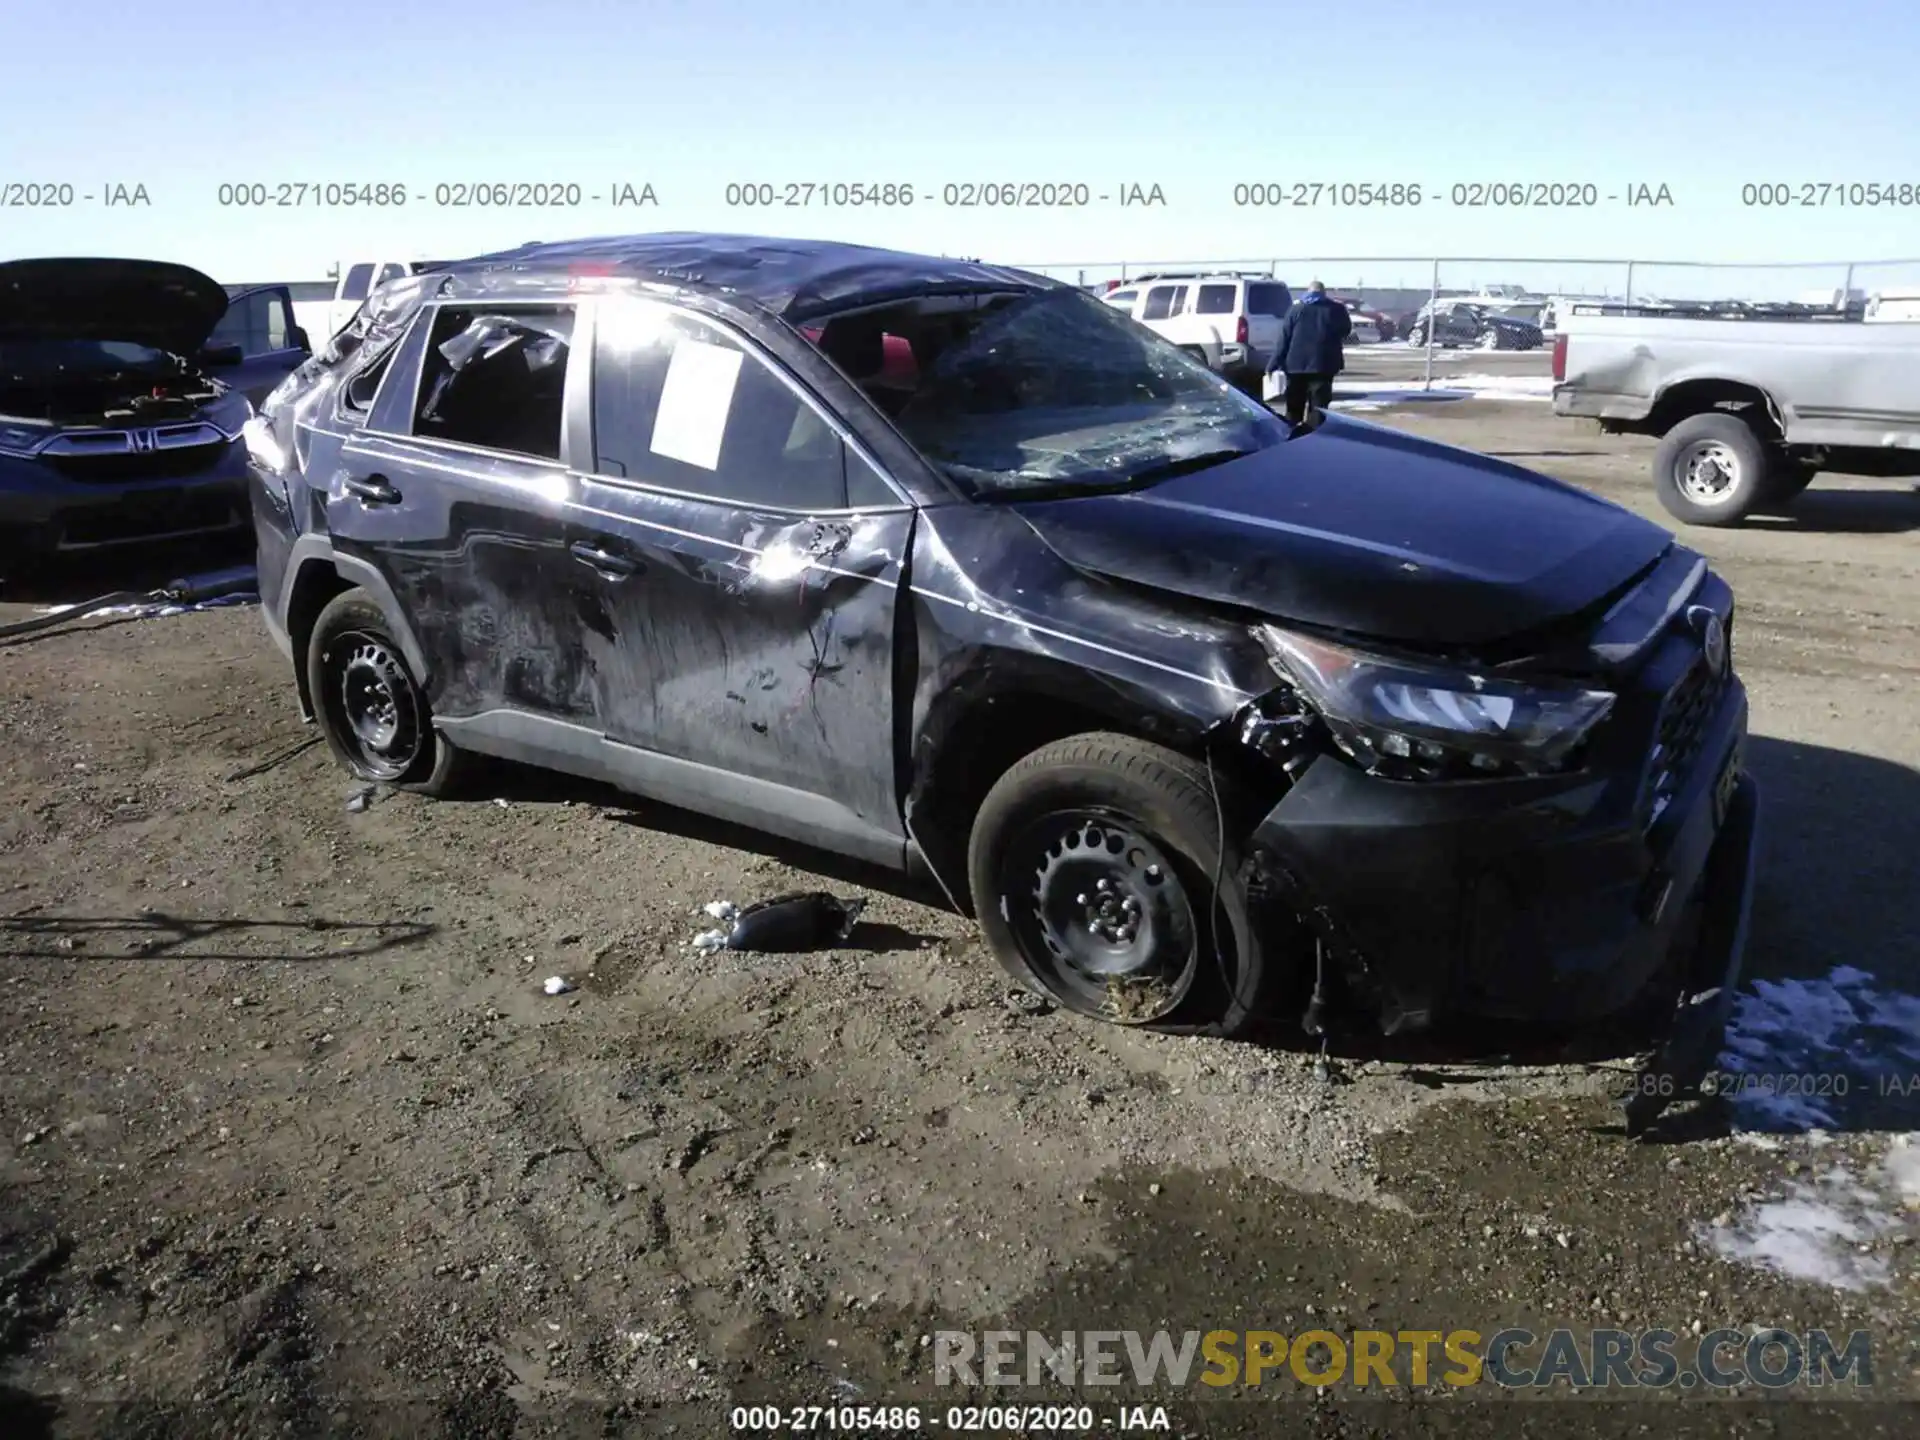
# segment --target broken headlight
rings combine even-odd
[[[1611,710],[1617,697],[1606,691],[1548,687],[1472,674],[1356,650],[1263,624],[1254,630],[1274,669],[1321,715],[1336,746],[1368,771],[1393,778],[1430,779],[1549,773],[1565,768],[1586,737]]]

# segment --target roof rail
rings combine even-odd
[[[1277,276],[1265,271],[1236,271],[1205,269],[1203,270],[1153,271],[1134,276],[1126,277],[1122,283],[1133,284],[1161,280],[1207,278],[1263,280],[1278,280]]]

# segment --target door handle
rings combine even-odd
[[[613,551],[591,541],[576,541],[570,547],[570,552],[575,559],[588,566],[608,580],[624,579],[636,573],[641,567],[639,562],[630,557]]]
[[[399,503],[402,498],[401,493],[382,476],[375,474],[363,478],[350,475],[343,479],[343,489],[367,505],[390,505]]]

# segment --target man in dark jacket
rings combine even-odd
[[[1301,302],[1289,310],[1268,366],[1268,373],[1285,372],[1285,414],[1291,424],[1302,424],[1310,404],[1316,422],[1331,403],[1333,379],[1344,367],[1343,341],[1352,333],[1351,317],[1343,305],[1328,299],[1323,283],[1317,280],[1310,285]]]

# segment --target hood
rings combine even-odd
[[[133,342],[188,357],[198,353],[227,310],[229,300],[222,286],[192,267],[159,261],[99,258],[38,258],[0,263],[0,340],[99,340]]]
[[[1132,493],[1019,503],[1014,507],[1061,558],[1083,570],[1284,620],[1420,647],[1473,647],[1526,634],[1582,610],[1627,583],[1668,548],[1673,537],[1655,524],[1569,485],[1500,460],[1331,414],[1316,431],[1253,455]]]

